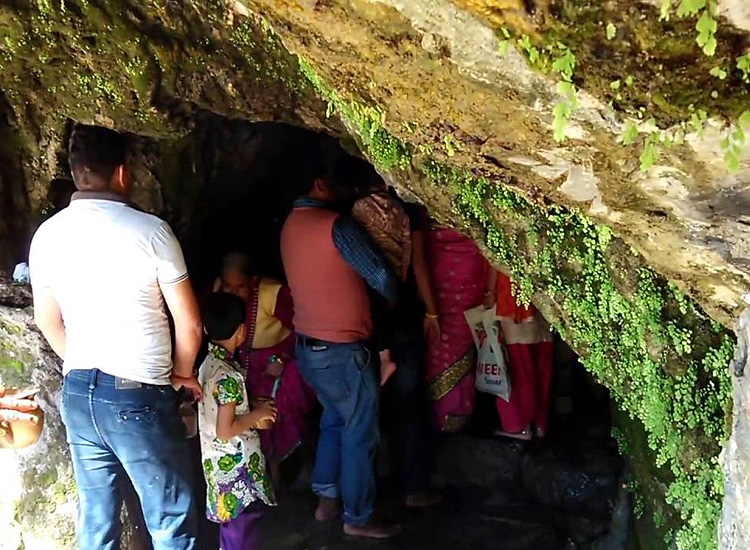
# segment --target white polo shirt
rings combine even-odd
[[[66,331],[66,349],[63,369],[65,373],[77,369],[98,369],[111,375],[144,383],[163,385],[168,384],[172,365],[171,335],[160,285],[170,285],[185,280],[188,276],[181,248],[169,225],[155,216],[141,212],[120,201],[77,197],[68,207],[41,225],[33,238],[30,254],[31,283],[35,289],[50,288],[61,309]]]

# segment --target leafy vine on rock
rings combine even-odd
[[[731,172],[739,170],[739,159],[747,144],[744,136],[750,111],[734,109],[735,114],[732,118],[721,112],[714,112],[705,106],[685,105],[688,117],[667,128],[646,112],[645,101],[641,101],[633,114],[641,121],[648,119],[654,122],[655,128],[643,132],[630,120],[624,120],[624,126],[629,138],[622,138],[623,145],[638,143],[641,148],[640,165],[642,171],[647,171],[658,161],[661,151],[682,143],[690,130],[700,134],[709,114],[726,121],[721,144],[727,169]],[[516,38],[511,29],[502,26],[497,32],[500,55],[505,55],[513,44],[527,59],[530,66],[548,74],[552,68],[562,76],[556,88],[562,98],[553,106],[553,139],[559,143],[565,139],[565,130],[578,104],[575,85],[570,74],[560,71],[556,63],[572,58],[574,67],[577,61],[573,46],[561,44],[560,33],[553,28],[548,36],[544,34],[533,39],[524,34]],[[674,15],[679,20],[695,19],[696,42],[702,53],[709,57],[717,55],[719,29],[716,0],[662,0],[659,20],[667,23]],[[709,75],[721,83],[731,78],[750,85],[750,52],[735,56],[724,48],[720,53],[719,64],[706,69]],[[610,104],[622,102],[626,90],[636,87],[648,90],[648,102],[659,108],[667,107],[674,117],[674,106],[664,105],[664,94],[651,90],[646,83],[637,82],[632,75],[627,75],[624,80],[620,77],[609,82],[610,91],[614,96]],[[608,42],[617,41],[621,31],[612,21],[605,24],[600,21],[601,33]],[[706,92],[710,100],[720,100],[718,90],[709,88]],[[566,53],[553,63],[558,46]],[[620,38],[631,42],[640,38],[636,31],[634,37]],[[702,113],[700,125],[695,125],[696,113]],[[577,82],[578,85],[585,86],[586,82]],[[644,134],[642,140],[638,139],[640,133]]]

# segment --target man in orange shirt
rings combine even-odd
[[[386,539],[399,533],[400,527],[376,525],[372,520],[375,497],[374,460],[379,438],[378,425],[378,378],[376,374],[377,359],[366,345],[372,334],[372,322],[367,287],[371,287],[393,304],[396,299],[398,281],[385,259],[363,229],[350,219],[330,208],[336,197],[320,160],[315,159],[316,169],[311,187],[305,197],[295,202],[294,209],[285,222],[281,237],[282,258],[295,306],[294,322],[297,334],[297,356],[301,375],[315,391],[324,409],[312,487],[321,500],[315,517],[321,521],[336,518],[343,499],[344,532],[351,535]]]

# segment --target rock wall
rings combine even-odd
[[[716,526],[724,490],[717,457],[730,429],[730,381],[727,370],[735,342],[728,328],[742,309],[750,273],[745,241],[748,162],[737,131],[748,93],[739,61],[748,38],[737,2],[718,2],[725,20],[702,9],[681,19],[677,5],[661,21],[659,10],[672,4],[633,1],[409,0],[263,0],[190,2],[67,0],[63,2],[21,2],[0,6],[0,86],[7,139],[1,142],[0,194],[3,216],[0,225],[1,261],[9,264],[23,255],[22,233],[33,224],[50,178],[64,171],[64,144],[71,120],[102,124],[138,134],[133,161],[140,168],[143,198],[154,210],[188,223],[197,197],[187,180],[169,177],[182,172],[170,151],[190,150],[190,135],[205,112],[251,121],[282,121],[354,139],[365,156],[399,188],[424,202],[435,217],[474,236],[492,261],[513,275],[521,298],[534,301],[602,383],[609,387],[620,410],[641,427],[651,453],[633,457],[646,461],[640,480],[659,509],[667,540],[683,549],[717,547]],[[703,17],[703,45],[695,45],[697,17]],[[714,36],[718,41],[712,59],[700,53]],[[720,158],[728,153],[736,167],[731,175]],[[658,520],[651,508],[645,517]]]
[[[41,389],[38,399],[45,414],[45,424],[41,440],[29,449],[14,451],[0,451],[0,469],[4,474],[3,488],[0,492],[0,534],[4,548],[48,549],[52,543],[57,548],[74,548],[74,522],[76,514],[75,488],[64,428],[59,417],[58,404],[62,378],[57,358],[34,328],[30,307],[30,294],[27,289],[11,286],[7,280],[0,280],[0,384],[9,387],[37,387]]]

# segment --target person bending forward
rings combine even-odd
[[[297,356],[300,374],[315,391],[324,409],[320,425],[321,431],[313,477],[313,489],[321,500],[315,517],[320,520],[332,519],[338,515],[339,498],[344,502],[344,530],[347,534],[379,538],[391,537],[400,531],[397,527],[385,527],[374,524],[372,519],[375,497],[374,460],[379,438],[378,425],[378,378],[375,371],[377,361],[366,344],[373,332],[367,283],[393,303],[396,299],[397,280],[383,257],[364,231],[353,221],[329,208],[335,197],[328,180],[321,168],[305,197],[297,201],[282,230],[281,241],[282,258],[295,306],[294,322],[297,334]]]

